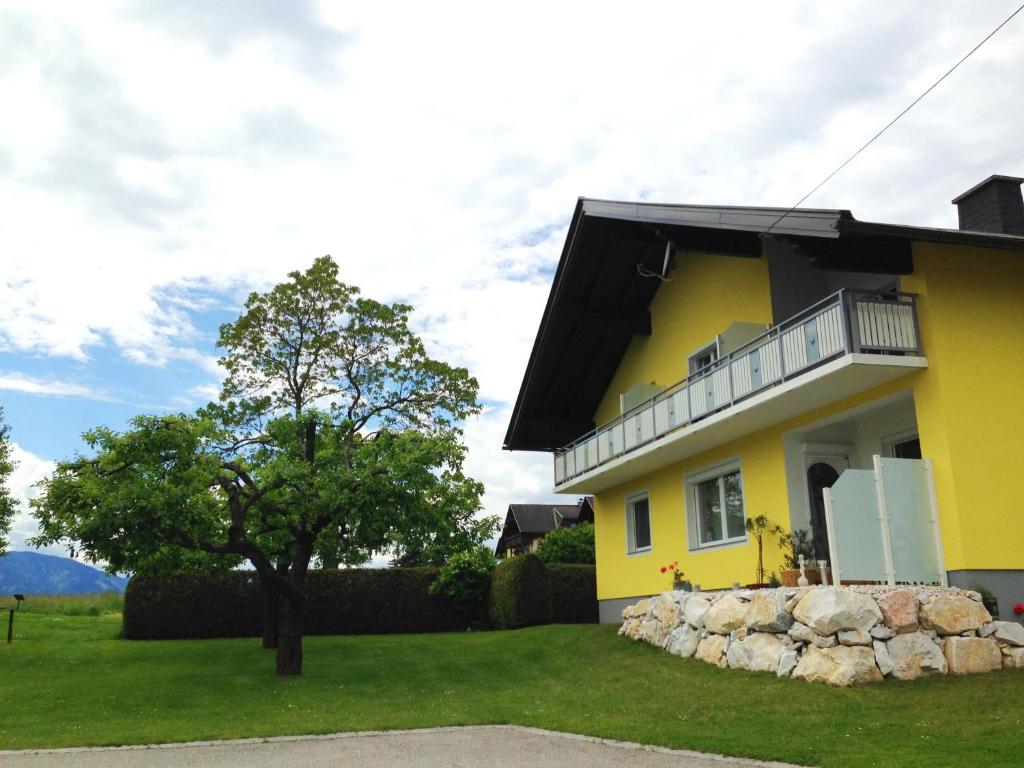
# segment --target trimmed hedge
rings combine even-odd
[[[547,575],[548,599],[550,610],[549,623],[598,623],[598,606],[596,592],[596,570],[594,565],[574,564],[546,564]]]
[[[545,565],[533,554],[516,557],[499,564],[492,573],[490,599],[475,606],[460,608],[445,598],[428,593],[438,571],[435,567],[309,571],[306,583],[306,635],[411,633],[447,631],[487,625],[488,613],[492,627],[502,629],[549,623],[582,623],[598,621],[594,565]],[[262,598],[257,574],[251,570],[219,574],[181,573],[135,576],[126,587],[124,610],[124,636],[129,639],[160,639],[254,637],[261,634]]]
[[[548,580],[547,568],[535,554],[524,554],[506,560],[496,566],[492,574],[489,613],[491,623],[495,628],[508,629],[548,623],[550,612],[548,601]]]

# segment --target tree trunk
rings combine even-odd
[[[303,652],[302,647],[302,637],[304,629],[304,609],[303,600],[284,599],[279,632],[276,660],[276,670],[278,675],[300,675],[302,671]]]
[[[272,584],[263,583],[262,588],[263,610],[262,615],[262,648],[267,649],[276,649],[278,645],[278,634],[280,603],[279,592]]]

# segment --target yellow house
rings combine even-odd
[[[505,440],[505,449],[552,451],[554,491],[595,496],[598,595],[602,620],[617,621],[622,606],[670,587],[662,567],[675,561],[689,583],[705,590],[758,581],[758,546],[746,523],[763,515],[773,525],[804,533],[808,558],[829,561],[833,580],[887,583],[946,583],[992,591],[1005,618],[1024,597],[1024,492],[1017,483],[1024,469],[1024,211],[1019,178],[993,176],[958,197],[959,231],[857,221],[849,211],[664,205],[579,199]],[[763,539],[764,572],[781,573],[784,551],[774,535]]]

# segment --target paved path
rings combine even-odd
[[[500,768],[608,768],[748,768],[792,768],[783,764],[752,761],[628,744],[514,726],[481,726],[473,727],[344,734],[316,737],[284,737],[143,747],[0,752],[0,764],[5,768],[55,768],[63,765],[78,768],[162,768],[173,766],[232,768],[267,768],[279,766],[314,768],[345,766],[385,766],[389,768],[455,768],[485,766]]]

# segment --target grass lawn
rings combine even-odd
[[[76,616],[22,612],[17,616],[15,644],[0,648],[0,749],[121,744],[451,725],[512,723],[667,746],[825,766],[924,766],[968,764],[1020,765],[1024,751],[1024,672],[1006,672],[966,678],[944,678],[842,690],[759,674],[722,670],[621,639],[610,626],[546,626],[514,631],[430,635],[307,637],[305,673],[301,678],[276,679],[271,654],[260,649],[256,639],[134,642],[119,640],[120,615]]]

